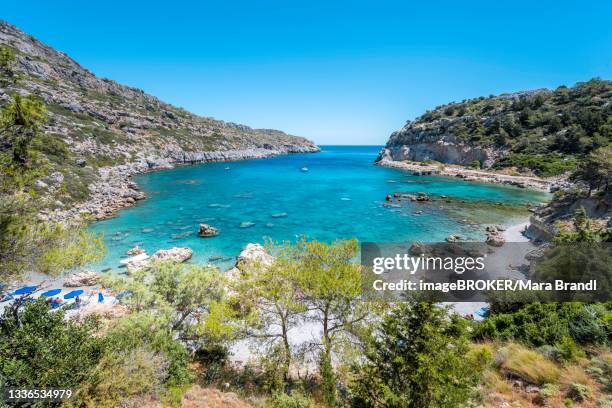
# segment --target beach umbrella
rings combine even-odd
[[[48,291],[44,292],[39,296],[43,297],[49,297],[57,295],[63,290],[59,288],[55,288],[57,289],[52,289]]]
[[[98,301],[99,303],[103,303],[104,301],[104,297],[101,291],[100,293],[99,291],[98,296]]]
[[[20,288],[13,292],[14,295],[22,295],[29,294],[36,290],[37,288],[37,286],[28,286]]]
[[[78,290],[74,290],[64,295],[64,299],[69,299],[74,298],[83,294],[84,292],[84,290],[80,289]]]

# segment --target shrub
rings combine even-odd
[[[473,395],[474,387],[480,379],[484,366],[490,359],[485,346],[470,351],[467,342],[467,321],[456,316],[448,314],[447,310],[434,304],[422,302],[402,303],[388,315],[384,319],[377,331],[373,336],[367,350],[364,363],[354,368],[355,380],[350,386],[356,405],[366,407],[384,406],[405,407],[438,406],[461,406]]]
[[[283,393],[279,393],[274,395],[266,401],[265,408],[314,408],[315,406],[314,402],[309,398],[298,392],[294,392],[290,395]]]
[[[91,335],[97,327],[96,321],[89,319],[82,323],[64,319],[64,312],[60,310],[51,312],[49,306],[43,301],[36,301],[17,311],[18,321],[14,317],[12,307],[6,307],[4,314],[0,319],[0,386],[12,386],[32,388],[77,388],[80,383],[87,378],[102,356],[106,345],[105,339]]]
[[[568,397],[577,402],[582,402],[592,397],[592,391],[587,385],[575,383],[570,386],[568,393]]]
[[[70,403],[76,406],[91,406],[112,408],[126,403],[126,401],[153,396],[159,396],[163,388],[163,382],[166,378],[169,365],[168,361],[163,355],[154,353],[141,349],[137,349],[125,353],[109,354],[102,359],[89,379],[82,384],[75,397]]]
[[[549,384],[551,383],[547,384],[543,384],[545,385],[540,389],[538,396],[539,395],[540,399],[544,400],[545,401],[554,397],[559,393],[560,389],[559,385],[555,384]]]
[[[554,383],[559,379],[561,372],[559,368],[552,362],[536,351],[530,350],[521,345],[515,343],[511,343],[500,350],[500,357],[501,361],[500,368],[503,372],[520,378],[530,383],[541,385],[547,383]]]
[[[603,319],[607,311],[607,306],[600,304],[587,305],[579,302],[548,303],[544,304],[536,302],[524,306],[512,313],[506,313],[494,314],[479,325],[475,332],[475,339],[486,339],[519,340],[535,347],[550,345],[561,344],[565,337],[570,337],[578,345],[608,344],[608,329]]]
[[[470,167],[474,169],[479,169],[481,168],[481,164],[479,160],[475,160],[471,162],[469,166]]]

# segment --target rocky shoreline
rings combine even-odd
[[[472,181],[501,184],[516,186],[522,188],[528,188],[546,192],[553,192],[567,184],[566,180],[561,177],[550,178],[546,179],[533,176],[519,176],[496,173],[488,171],[471,169],[459,165],[439,164],[430,164],[405,160],[401,161],[394,160],[382,154],[381,157],[375,164],[386,167],[410,171],[418,175],[437,175],[461,178],[466,181]]]
[[[134,205],[137,201],[144,200],[146,196],[135,182],[131,180],[132,176],[158,170],[170,169],[182,165],[191,165],[212,162],[225,162],[268,158],[285,154],[300,153],[313,153],[319,151],[318,147],[306,145],[291,145],[276,149],[257,148],[238,150],[199,152],[175,152],[175,154],[164,157],[147,157],[131,163],[100,168],[98,172],[100,178],[95,182],[89,185],[90,195],[89,200],[73,205],[69,210],[41,210],[40,217],[44,220],[63,222],[78,220],[85,221],[97,221],[115,216],[118,210]]]

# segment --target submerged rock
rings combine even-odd
[[[219,234],[219,230],[218,229],[207,224],[200,224],[199,227],[199,236],[202,237],[211,237],[215,236]]]

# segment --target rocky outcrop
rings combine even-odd
[[[207,224],[200,224],[199,227],[199,233],[198,233],[200,237],[211,237],[216,236],[220,233],[218,229]]]
[[[63,286],[68,287],[75,287],[92,286],[96,285],[99,281],[100,275],[95,272],[91,271],[83,271],[78,273],[67,276],[64,280]]]
[[[84,218],[98,219],[111,216],[117,209],[132,205],[145,196],[128,178],[135,174],[187,164],[264,158],[289,153],[317,152],[319,148],[312,141],[270,129],[253,129],[247,126],[195,115],[183,109],[166,103],[139,89],[122,85],[112,80],[99,78],[66,55],[53,49],[9,24],[0,20],[0,44],[15,49],[16,61],[13,68],[20,80],[7,88],[0,89],[0,106],[6,103],[14,93],[35,94],[43,100],[49,111],[49,119],[45,126],[42,144],[53,146],[54,155],[42,149],[39,153],[50,160],[50,176],[36,182],[42,207],[48,208],[42,215],[45,219],[62,220],[80,216]]]
[[[454,135],[445,133],[442,129],[446,128],[449,124],[436,122],[432,124],[426,123],[409,122],[404,128],[392,134],[386,146],[380,154],[377,160],[378,162],[391,161],[426,161],[431,160],[451,164],[468,165],[477,159],[485,167],[490,167],[501,152],[489,148],[482,148],[469,143],[459,141]]]
[[[261,244],[257,244],[249,243],[240,253],[237,259],[235,267],[241,270],[246,267],[250,264],[257,264],[263,267],[271,266],[274,261],[274,257],[266,251],[266,250]]]
[[[485,242],[489,245],[497,247],[500,247],[504,245],[506,241],[503,232],[506,229],[503,227],[494,226],[486,227],[486,233],[487,237]]]
[[[186,261],[190,259],[193,255],[193,251],[189,248],[183,247],[172,247],[171,249],[165,250],[160,250],[156,252],[151,256],[150,261],[169,261],[181,263]]]

